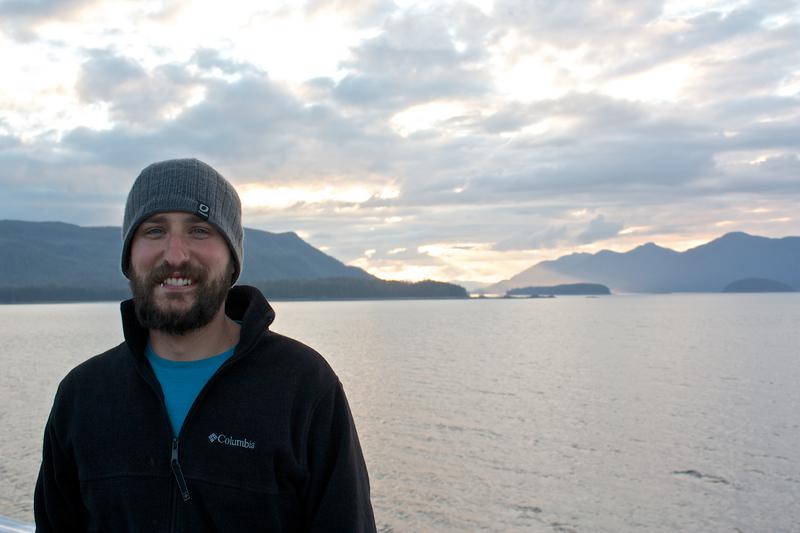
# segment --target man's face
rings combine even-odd
[[[180,335],[207,325],[219,311],[224,303],[231,282],[233,270],[230,251],[223,236],[214,226],[194,215],[178,212],[156,214],[144,221],[137,229],[132,241],[130,255],[131,277],[130,283],[134,298],[137,317],[144,327],[175,335]]]

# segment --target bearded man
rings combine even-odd
[[[376,528],[370,501],[368,475],[351,413],[341,383],[322,357],[307,346],[268,330],[276,314],[259,291],[253,287],[234,286],[243,266],[243,236],[240,201],[233,187],[210,166],[193,158],[158,162],[143,169],[128,194],[123,223],[122,271],[130,281],[133,298],[121,303],[124,343],[77,366],[61,381],[45,430],[42,463],[33,500],[38,532],[374,532]]]

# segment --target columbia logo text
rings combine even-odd
[[[228,436],[224,434],[219,434],[213,433],[208,436],[208,438],[211,443],[216,443],[228,446],[232,446],[250,449],[255,449],[255,442],[244,438],[239,438]]]

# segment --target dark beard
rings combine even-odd
[[[226,299],[232,274],[232,266],[230,262],[223,276],[217,279],[208,279],[208,270],[187,265],[182,268],[176,268],[165,263],[150,272],[143,279],[134,271],[129,283],[133,294],[136,315],[141,325],[148,329],[161,331],[167,334],[180,336],[203,327],[210,323]],[[155,288],[166,278],[177,272],[181,274],[175,277],[191,278],[196,286],[194,304],[186,311],[158,308],[154,298]]]

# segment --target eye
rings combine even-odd
[[[141,233],[146,236],[152,237],[156,237],[161,235],[165,232],[161,227],[155,226],[149,227],[143,227]]]
[[[208,236],[212,234],[212,232],[209,227],[197,226],[191,229],[190,232],[193,235],[201,237],[206,236]]]

